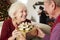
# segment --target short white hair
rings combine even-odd
[[[21,7],[25,7],[26,9],[26,5],[20,2],[16,2],[12,4],[8,10],[8,15],[12,18],[14,18],[14,13]]]

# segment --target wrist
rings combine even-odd
[[[9,37],[8,40],[14,40],[16,38],[12,37]]]
[[[45,37],[45,34],[44,34],[40,37],[43,38]]]
[[[45,34],[41,35],[38,35],[38,37],[43,38],[45,37]]]

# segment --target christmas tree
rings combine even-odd
[[[8,17],[8,12],[7,11],[10,5],[11,4],[9,0],[0,0],[0,21],[3,21],[7,19]]]

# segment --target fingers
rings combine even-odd
[[[14,30],[13,32],[13,36],[15,36],[15,38],[21,40],[25,40],[25,38],[23,34],[19,31],[18,30]]]
[[[43,38],[44,38],[45,34],[40,28],[37,28],[38,32],[38,37]]]
[[[15,29],[12,33],[13,38],[14,37],[23,36],[21,32]]]
[[[21,34],[22,33],[16,30],[15,29],[12,33],[12,35],[9,39],[8,37],[8,40],[15,40],[13,39],[20,40],[26,40],[25,37]]]

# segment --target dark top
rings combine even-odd
[[[42,11],[41,14],[40,19],[40,23],[46,24],[47,18],[45,11]]]
[[[7,19],[9,20],[5,20],[2,27],[1,36],[1,40],[8,40],[9,37],[12,36],[12,32],[15,28],[13,24],[12,23],[12,19]],[[26,19],[27,22],[31,22],[31,21]]]

